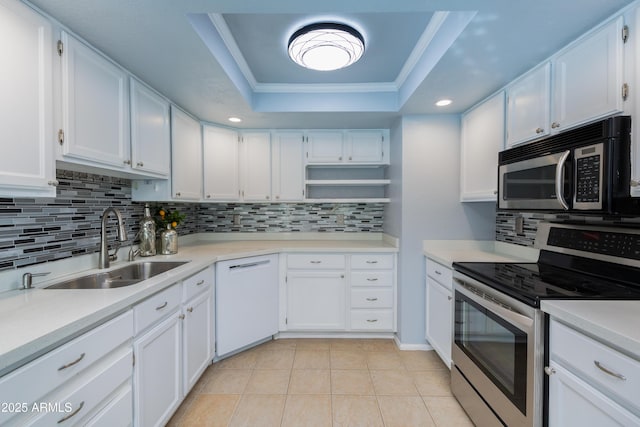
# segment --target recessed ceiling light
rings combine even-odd
[[[448,99],[441,99],[435,103],[436,106],[441,107],[450,105],[452,102],[452,100]]]
[[[237,117],[230,117],[227,119],[231,122],[238,123],[242,121],[243,120]]]
[[[348,25],[328,22],[311,24],[297,30],[290,38],[288,44],[288,52],[291,59],[298,64],[306,68],[323,71],[337,70],[348,66],[358,61],[364,52],[364,39],[358,31]]]

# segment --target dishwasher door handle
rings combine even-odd
[[[237,264],[229,266],[229,270],[237,270],[250,268],[268,264],[270,263],[270,260],[264,260],[262,261],[254,262],[243,264]]]

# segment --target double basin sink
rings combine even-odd
[[[64,281],[48,287],[46,289],[105,289],[123,287],[135,284],[185,264],[187,261],[177,262],[168,262],[142,262],[125,266],[111,271],[92,274]]]

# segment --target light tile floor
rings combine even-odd
[[[282,339],[268,342],[219,362],[209,367],[168,424],[172,427],[231,426],[264,427],[281,426],[310,427],[315,426],[412,427],[416,426],[461,427],[473,425],[452,395],[449,384],[449,371],[433,351],[399,351],[392,340],[365,339]]]

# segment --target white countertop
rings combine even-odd
[[[495,241],[453,240],[425,240],[423,243],[423,251],[424,255],[444,265],[451,267],[454,262],[537,262],[539,250],[535,248]]]
[[[299,233],[294,236],[287,233],[258,234],[254,233],[220,234],[210,233],[189,236],[180,240],[179,254],[173,255],[162,255],[146,258],[137,258],[136,261],[191,261],[186,264],[134,285],[111,289],[73,290],[51,290],[42,288],[61,280],[96,273],[97,269],[82,269],[69,267],[73,260],[42,264],[28,271],[46,270],[63,271],[65,275],[53,274],[49,280],[39,281],[32,290],[16,290],[0,293],[0,376],[126,310],[147,297],[201,270],[218,261],[283,252],[397,252],[397,240],[381,233],[323,233],[319,234]],[[12,283],[23,271],[14,270],[11,278],[6,275],[1,278]],[[118,268],[129,263],[120,261],[111,264],[111,269]],[[121,258],[126,258],[126,252],[120,251]],[[85,261],[75,265],[87,265]],[[252,237],[256,240],[246,240]]]
[[[637,360],[640,360],[640,301],[614,301],[554,300],[542,300],[541,309],[552,317],[576,328]]]

